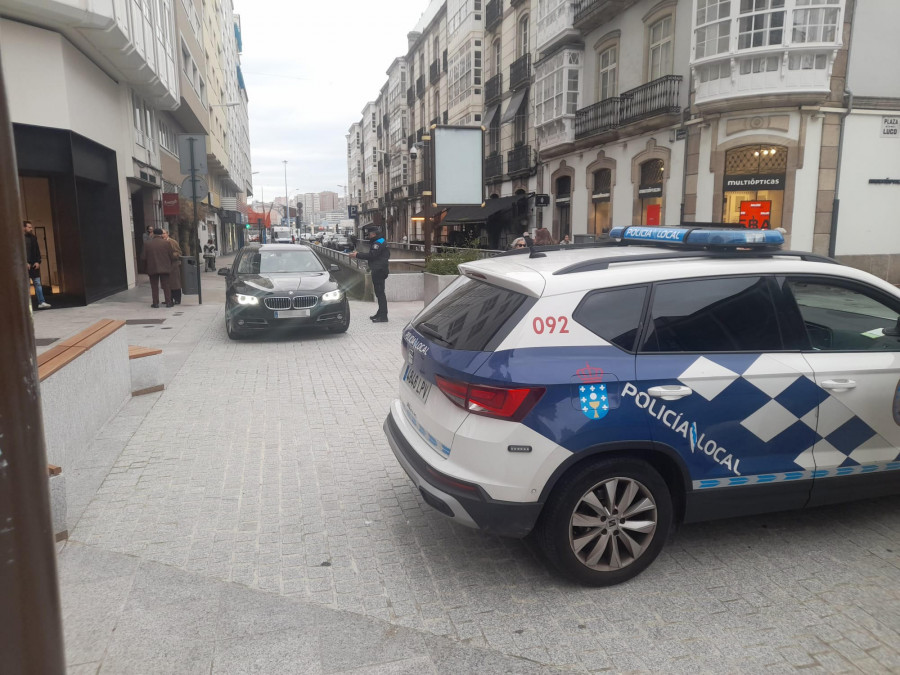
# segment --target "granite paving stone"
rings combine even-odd
[[[227,669],[217,650],[230,650],[245,670],[261,666],[250,647],[240,662],[239,641],[256,631],[236,635],[224,630],[239,610],[226,608],[224,592],[237,582],[244,593],[271,595],[280,602],[332,612],[342,607],[377,628],[344,656],[336,652],[356,625],[351,621],[319,637],[320,652],[308,665],[330,673],[370,667],[400,673],[439,662],[451,672],[541,672],[560,666],[571,672],[636,670],[751,672],[854,668],[882,673],[900,668],[900,498],[885,498],[797,513],[776,514],[681,526],[658,559],[643,575],[619,587],[599,589],[576,587],[550,571],[531,541],[505,540],[457,526],[426,505],[393,456],[380,428],[397,388],[402,356],[398,348],[403,326],[420,308],[420,303],[392,303],[389,324],[354,322],[343,336],[312,331],[233,342],[224,333],[220,290],[213,288],[202,306],[187,304],[169,332],[143,328],[140,345],[171,347],[165,391],[128,402],[100,432],[83,467],[71,467],[66,485],[76,506],[60,567],[64,605],[89,585],[132,580],[115,629],[101,666],[111,673],[132,664],[123,636],[131,629],[136,641],[132,656],[144,658],[149,672],[170,666]],[[287,647],[293,629],[283,608],[257,620],[271,627],[273,650]],[[172,635],[163,659],[135,628]],[[94,659],[99,647],[85,639],[80,659]],[[367,317],[372,306],[353,301],[353,317]],[[209,581],[213,596],[194,593],[197,579]],[[41,321],[62,321],[45,313],[35,317],[39,337]],[[130,310],[118,299],[103,308]],[[190,576],[191,582],[171,579],[173,571]],[[590,644],[591,659],[574,655]],[[86,620],[74,612],[72,625]]]

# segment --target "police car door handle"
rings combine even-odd
[[[651,397],[660,398],[664,400],[676,400],[687,396],[693,393],[692,389],[686,386],[680,385],[662,385],[649,388],[647,392]]]
[[[838,380],[827,380],[822,382],[822,387],[827,390],[844,391],[853,389],[857,386],[855,381],[848,379],[842,379]]]

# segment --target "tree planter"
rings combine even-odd
[[[457,279],[459,275],[440,275],[427,272],[424,272],[424,303],[426,307],[435,297],[455,280]]]

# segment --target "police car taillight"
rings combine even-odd
[[[438,375],[435,380],[438,388],[455,404],[471,413],[511,421],[519,421],[527,415],[545,392],[544,387],[505,388],[459,382],[450,380]]]

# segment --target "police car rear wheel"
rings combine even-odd
[[[563,574],[583,584],[602,586],[617,584],[634,577],[646,568],[657,556],[667,537],[672,518],[671,497],[666,483],[654,469],[643,462],[626,460],[601,460],[585,471],[579,471],[567,477],[558,485],[546,507],[539,532],[539,540],[546,555]]]

